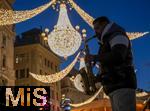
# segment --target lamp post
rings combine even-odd
[[[44,41],[48,41],[48,39],[49,29],[47,28],[45,28],[44,32],[41,33],[41,37],[42,36]]]
[[[61,100],[61,107],[63,110],[64,111],[71,111],[71,106],[70,105],[71,101],[70,98],[66,98],[65,94],[63,94]]]

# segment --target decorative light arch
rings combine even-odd
[[[76,63],[80,54],[79,52],[78,54],[70,65],[63,70],[57,73],[46,75],[41,75],[35,74],[30,72],[30,75],[32,75],[32,77],[39,81],[43,82],[44,83],[53,83],[59,81],[65,77],[65,76],[69,74],[69,73],[72,69]]]
[[[37,8],[31,10],[17,11],[2,9],[0,9],[0,25],[9,25],[25,21],[26,20],[30,19],[35,16],[39,14],[45,10],[49,7],[54,3],[55,3],[56,0],[52,0],[52,1],[44,5]]]

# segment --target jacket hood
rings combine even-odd
[[[125,32],[125,31],[122,27],[115,23],[112,22],[106,26],[103,32],[101,38],[102,43],[103,42],[104,36],[109,35],[115,32]]]

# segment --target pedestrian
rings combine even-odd
[[[137,88],[137,84],[136,77],[133,64],[133,58],[131,48],[131,43],[125,31],[122,27],[115,23],[110,21],[107,17],[103,16],[96,19],[95,19],[93,23],[98,42],[100,44],[100,48],[99,51],[97,55],[90,55],[85,58],[89,60],[101,63],[100,67],[101,73],[99,77],[99,81],[102,83],[104,92],[110,97],[112,108],[113,111],[136,111],[136,94],[135,89]]]

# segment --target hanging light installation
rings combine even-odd
[[[142,97],[150,95],[145,91],[141,91],[143,92],[138,92],[136,93],[136,97]]]
[[[48,43],[52,51],[56,54],[62,57],[67,57],[73,55],[79,48],[81,44],[82,40],[80,33],[74,29],[70,22],[69,18],[68,18],[66,6],[65,4],[60,4],[60,8],[58,21],[56,25],[55,27],[54,25],[54,30],[49,34],[48,39]]]
[[[4,9],[0,9],[0,25],[9,25],[25,21],[26,20],[30,19],[35,16],[42,12],[52,5],[54,3],[55,3],[56,0],[52,0],[52,1],[44,5],[34,9],[30,10],[20,11],[16,11]]]
[[[78,74],[74,77],[72,77],[70,78],[74,85],[76,89],[80,91],[81,92],[85,92],[85,85],[83,81],[83,79],[81,75],[82,74]],[[79,69],[80,71],[82,68],[86,68],[86,64],[85,63],[84,58],[80,58],[80,62]]]
[[[141,37],[148,34],[150,32],[129,32],[131,33],[127,32],[127,34],[131,41],[132,40],[133,40]]]
[[[79,74],[77,74],[75,78],[73,77],[72,76],[71,80],[73,83],[76,89],[80,91],[81,92],[85,92],[84,87],[84,85],[82,81],[83,81],[82,76]]]
[[[78,13],[83,19],[84,21],[88,23],[88,25],[90,25],[93,29],[93,24],[94,18],[87,13],[76,4],[73,0],[69,0],[69,1],[72,6]]]
[[[99,95],[103,88],[102,86],[94,95],[85,101],[80,103],[74,104],[70,104],[70,106],[75,107],[79,107],[90,103]]]
[[[83,19],[88,25],[89,23],[89,27],[90,25],[93,29],[93,24],[94,18],[87,13],[76,4],[73,0],[69,0],[69,1],[72,6]],[[132,33],[127,32],[127,36],[128,35],[130,40],[136,39],[145,35],[149,33],[150,32],[130,32]]]
[[[59,81],[65,77],[65,76],[69,74],[69,73],[72,69],[76,63],[80,54],[79,52],[78,54],[71,64],[63,70],[57,73],[53,74],[45,75],[40,75],[29,72],[31,73],[29,74],[33,76],[32,77],[39,81],[43,82],[44,83],[53,83]]]

